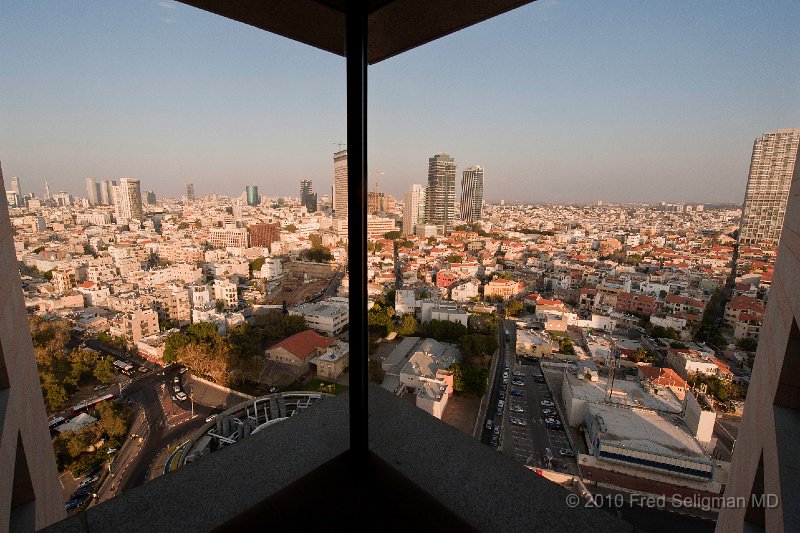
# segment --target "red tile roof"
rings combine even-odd
[[[335,342],[335,339],[329,338],[319,334],[310,329],[291,336],[270,347],[269,351],[278,348],[282,348],[294,355],[299,359],[306,360],[313,356],[317,348],[326,348]]]

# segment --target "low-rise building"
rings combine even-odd
[[[317,331],[326,335],[333,336],[340,334],[349,324],[349,303],[346,298],[338,297],[334,297],[319,302],[302,304],[289,310],[289,314],[303,316],[309,327]]]

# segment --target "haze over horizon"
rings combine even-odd
[[[459,172],[474,163],[485,166],[486,201],[539,203],[624,202],[742,202],[754,139],[768,131],[800,126],[800,48],[795,35],[800,3],[642,4],[620,0],[602,2],[541,0],[375,65],[370,70],[369,178],[379,177],[379,190],[401,197],[412,183],[426,184],[428,157],[443,151],[455,157]],[[6,181],[19,175],[23,190],[42,194],[45,178],[52,189],[85,196],[84,178],[107,179],[134,177],[159,196],[180,196],[186,181],[194,182],[196,194],[238,195],[251,183],[267,196],[299,196],[299,179],[311,178],[319,195],[331,193],[333,143],[345,140],[345,59],[178,3],[153,1],[88,3],[70,1],[4,5],[6,15],[0,23],[0,85],[0,159]]]

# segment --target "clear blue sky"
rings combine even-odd
[[[379,188],[400,197],[411,183],[425,183],[428,157],[442,151],[454,156],[460,170],[475,163],[485,165],[486,199],[535,202],[620,201],[742,201],[753,140],[767,130],[800,126],[800,1],[717,2],[614,0],[540,0],[532,4],[370,67],[370,167],[381,172]],[[6,180],[19,175],[23,189],[41,193],[46,178],[52,189],[84,194],[83,178],[136,177],[159,195],[181,195],[184,181],[194,181],[197,193],[237,194],[252,182],[266,195],[298,195],[300,178],[311,177],[319,194],[331,191],[333,142],[345,140],[344,59],[184,5],[165,1],[0,1],[0,155]]]

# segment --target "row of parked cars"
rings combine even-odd
[[[86,476],[86,477],[80,484],[78,488],[65,503],[65,510],[70,511],[78,508],[85,504],[94,495],[94,483],[99,480],[99,473],[95,473]]]

